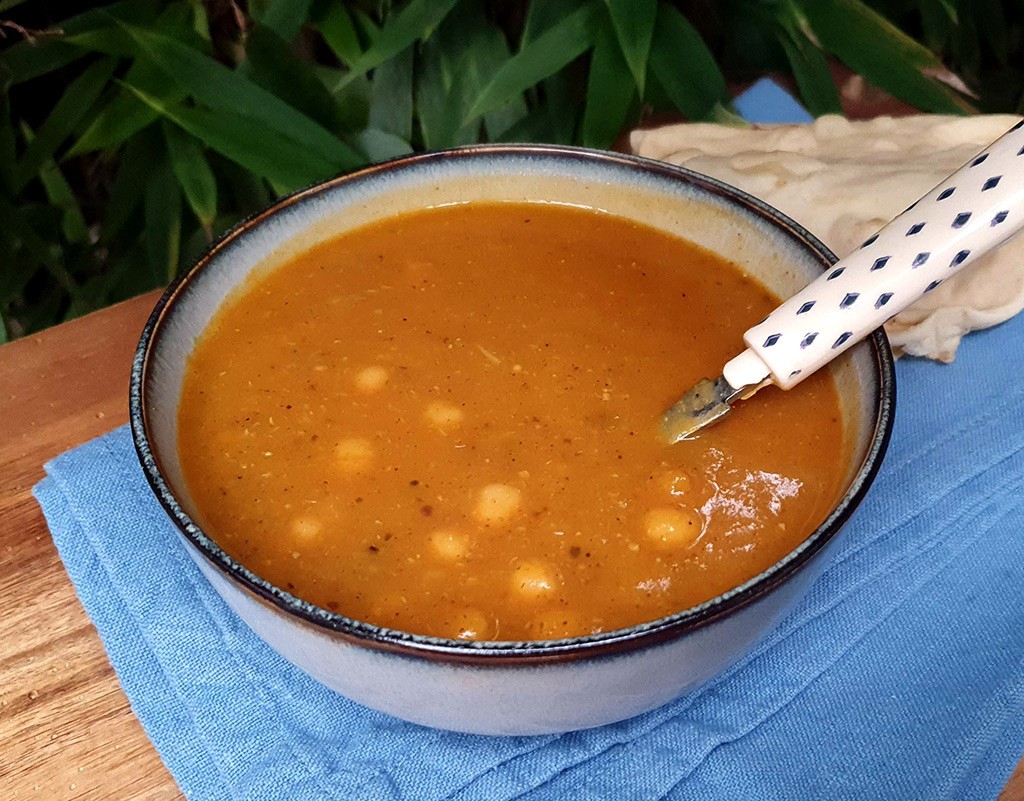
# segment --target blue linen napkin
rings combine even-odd
[[[742,661],[703,688],[648,714],[614,725],[556,737],[485,738],[430,730],[371,711],[328,691],[278,657],[244,626],[205,583],[146,486],[124,427],[48,463],[47,476],[35,489],[68,572],[101,638],[133,709],[185,795],[191,799],[425,799],[741,799],[752,798],[995,799],[1024,750],[1024,349],[1024,316],[966,339],[953,366],[904,359],[897,367],[901,395],[892,445],[879,476],[830,565],[801,604]]]
[[[433,731],[368,710],[321,687],[271,652],[223,604],[194,567],[144,482],[125,427],[56,458],[36,491],[69,574],[98,630],[133,709],[185,794],[192,799],[483,799],[563,797],[709,799],[763,798],[994,799],[1024,750],[1024,374],[1023,315],[997,328],[969,336],[953,366],[904,359],[898,365],[901,399],[890,453],[836,557],[797,609],[752,654],[709,685],[659,710],[619,724],[556,737],[484,738]]]

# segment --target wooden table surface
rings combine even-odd
[[[127,422],[127,386],[131,356],[143,324],[158,294],[152,293],[0,348],[0,598],[4,602],[0,620],[0,798],[58,801],[65,799],[176,799],[182,796],[129,708],[94,629],[78,601],[30,489],[43,476],[42,463],[69,448]],[[1024,801],[1024,761],[1000,796],[1000,801]]]

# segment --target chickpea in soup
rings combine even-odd
[[[666,448],[655,435],[661,412],[701,376],[715,374],[741,345],[741,333],[777,305],[778,299],[730,263],[681,239],[606,213],[552,205],[509,203],[449,206],[412,213],[345,233],[249,283],[218,312],[190,357],[180,405],[179,446],[186,480],[204,528],[229,554],[274,584],[321,607],[382,626],[441,637],[504,640],[557,638],[623,628],[692,607],[748,580],[792,550],[822,521],[838,497],[843,461],[839,397],[827,370],[788,393],[767,390],[699,439]]]

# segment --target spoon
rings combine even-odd
[[[864,242],[858,249],[838,262],[742,335],[747,349],[728,362],[717,380],[702,379],[664,413],[661,423],[662,438],[671,444],[688,438],[729,414],[733,401],[746,399],[770,383],[787,391],[871,333],[876,328],[986,252],[998,246],[1024,226],[1024,124],[1023,120]]]

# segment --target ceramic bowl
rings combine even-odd
[[[295,254],[345,230],[411,210],[457,202],[514,200],[560,202],[601,209],[684,237],[732,261],[783,297],[790,295],[836,259],[819,241],[792,221],[743,192],[687,170],[638,158],[570,148],[533,146],[482,146],[400,159],[318,185],[287,198],[231,231],[164,293],[143,331],[131,377],[131,427],[141,463],[152,490],[178,529],[187,550],[218,593],[271,648],[321,682],[362,704],[420,724],[467,732],[513,735],[558,732],[602,725],[650,710],[705,682],[739,658],[795,604],[816,577],[876,473],[890,436],[895,391],[892,355],[881,330],[830,366],[839,385],[850,453],[843,496],[826,520],[797,548],[755,578],[707,602],[650,623],[584,637],[536,642],[475,642],[440,639],[381,628],[318,608],[271,584],[224,552],[199,526],[177,453],[177,410],[186,363],[197,337],[235,288],[255,273],[274,269]]]

